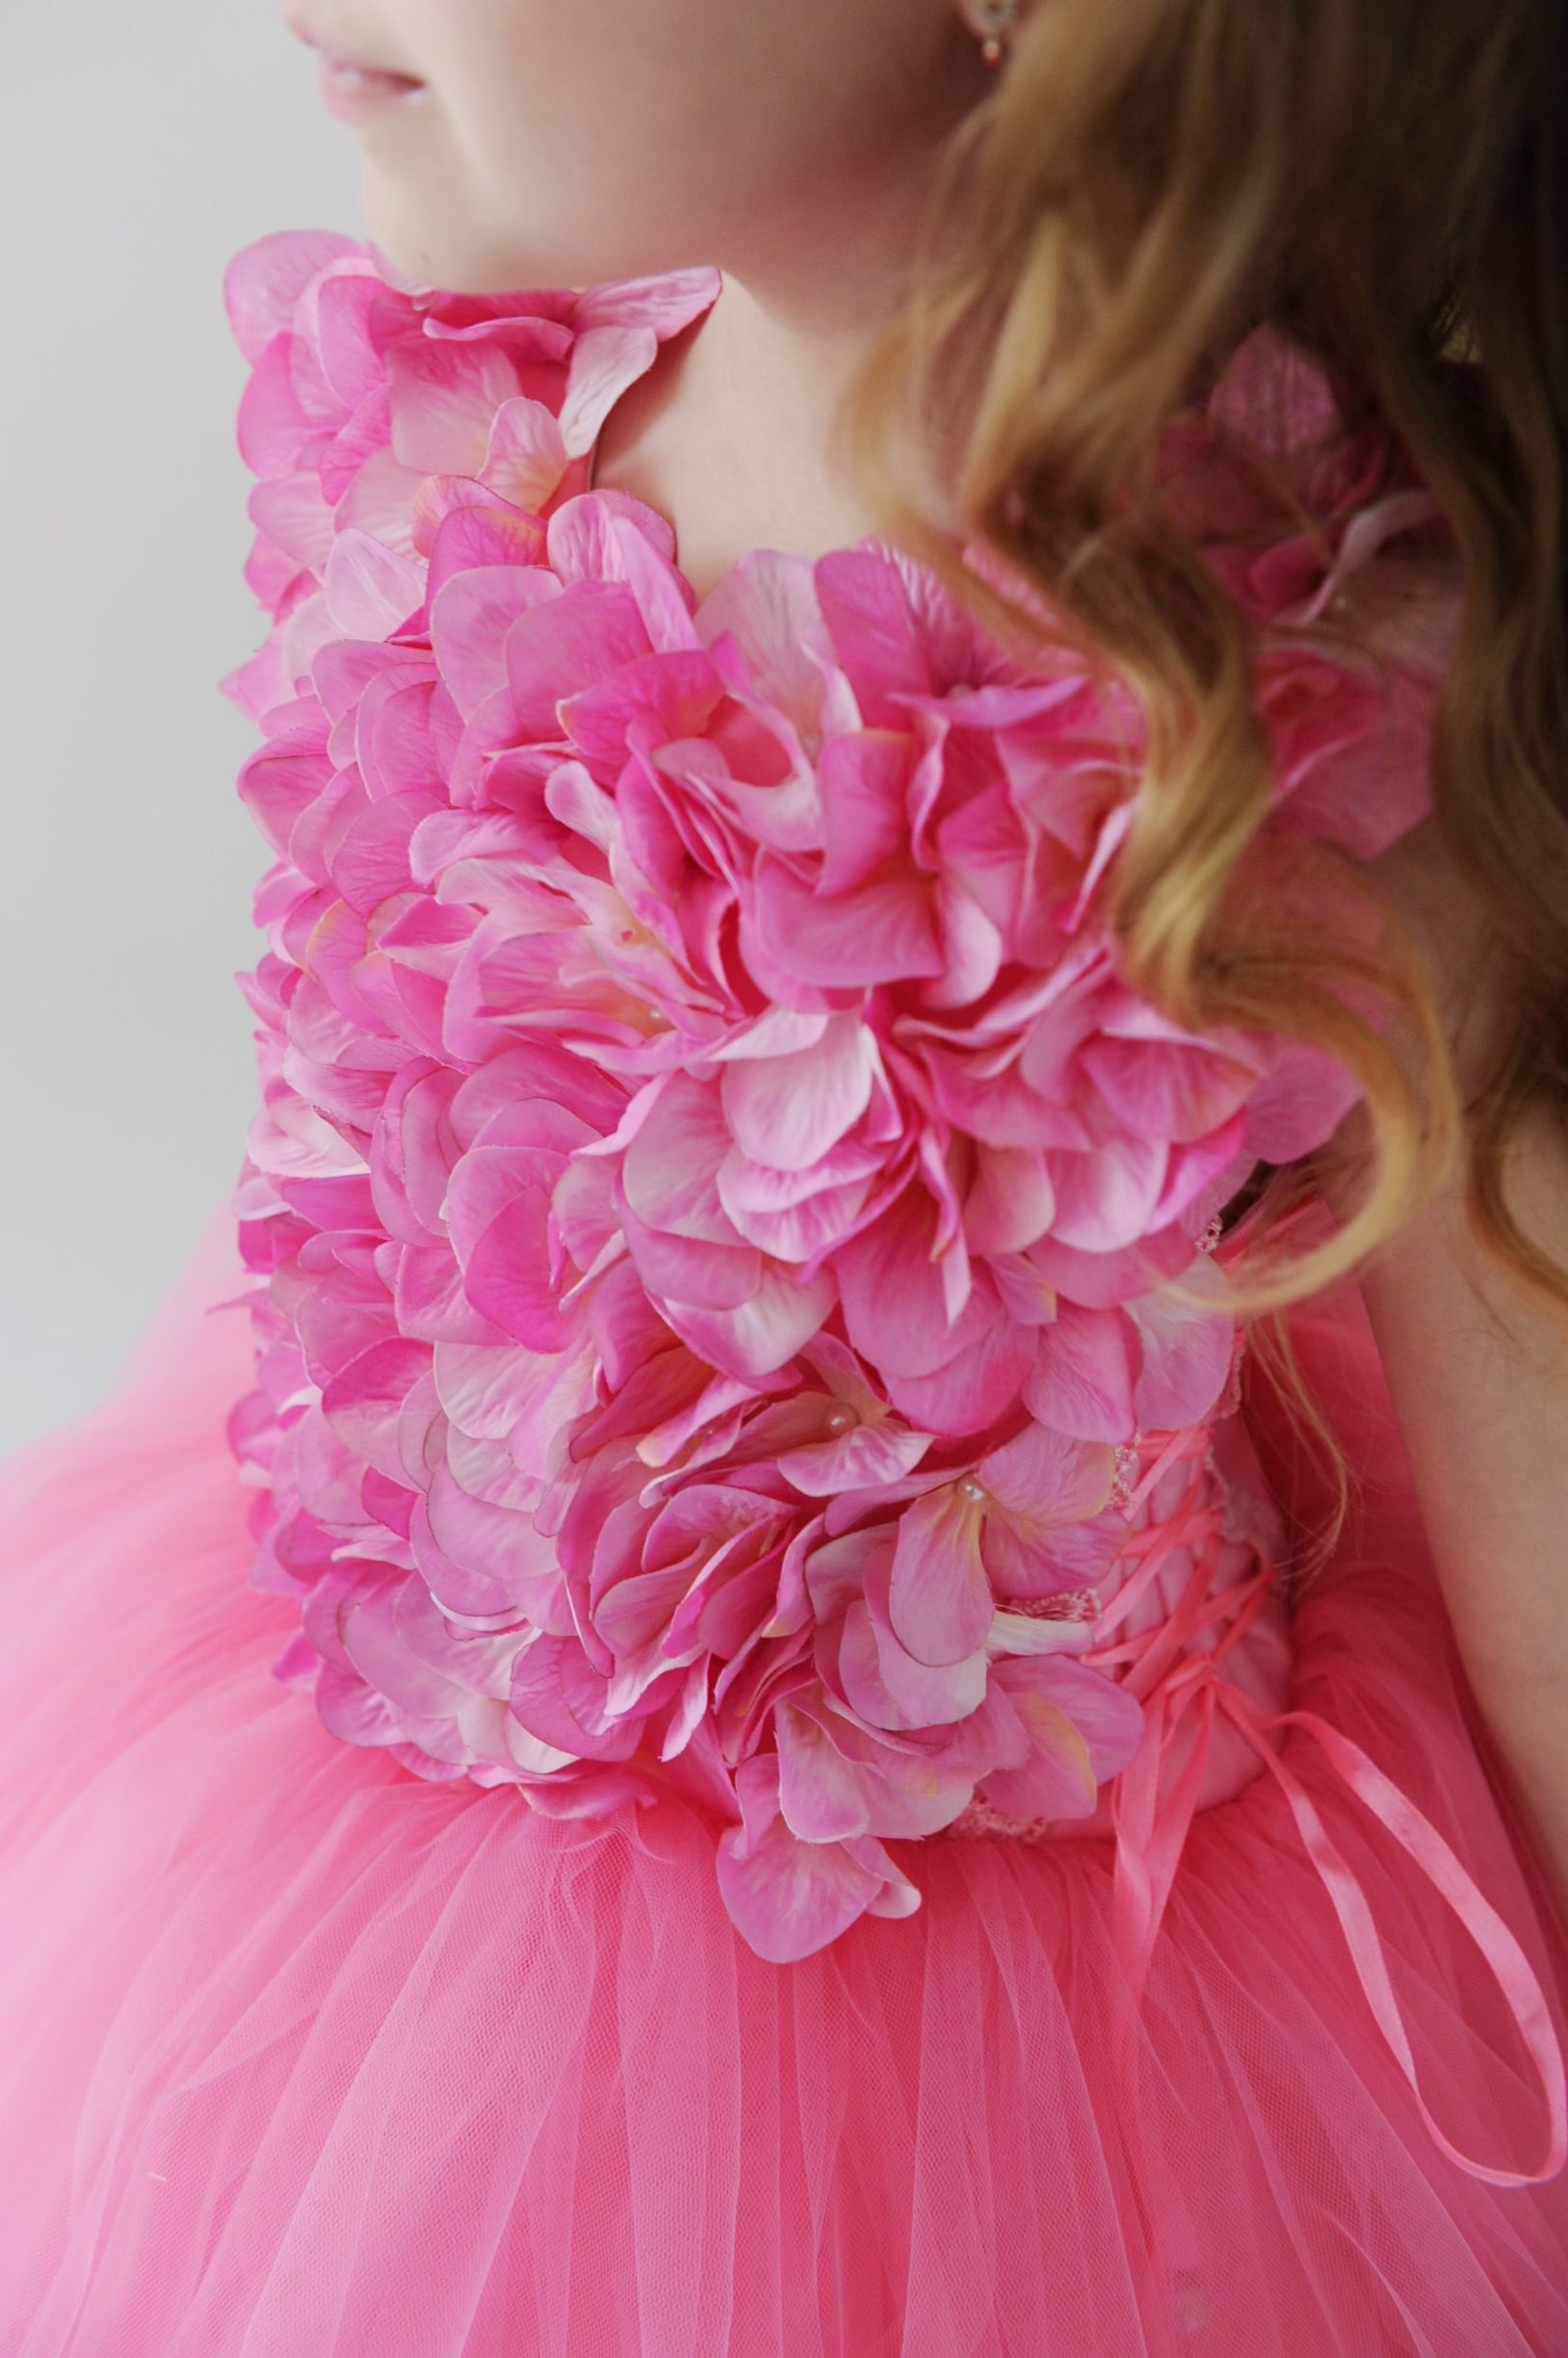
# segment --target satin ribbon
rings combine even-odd
[[[1319,1715],[1299,1708],[1266,1714],[1218,1665],[1263,1605],[1275,1574],[1269,1564],[1231,1588],[1209,1595],[1218,1520],[1203,1502],[1201,1474],[1168,1521],[1133,1536],[1136,1568],[1103,1612],[1093,1635],[1110,1634],[1176,1548],[1191,1547],[1193,1569],[1171,1617],[1137,1638],[1100,1645],[1085,1660],[1130,1664],[1125,1682],[1145,1705],[1145,1727],[1138,1750],[1111,1787],[1114,1834],[1113,1931],[1136,2015],[1200,1788],[1216,1710],[1224,1711],[1282,1788],[1309,1858],[1332,1903],[1377,2028],[1412,2091],[1421,2119],[1439,2149],[1468,2174],[1499,2187],[1524,2187],[1554,2178],[1568,2158],[1568,2097],[1563,2054],[1539,1982],[1519,1942],[1435,1827],[1359,1745]],[[1267,1737],[1292,1725],[1311,1733],[1343,1781],[1405,1849],[1464,1925],[1487,1962],[1538,2075],[1549,2111],[1546,2157],[1532,2171],[1500,2168],[1460,2152],[1437,2123],[1420,2089],[1412,2052],[1366,1891],[1331,1840],[1308,1791]],[[1168,1795],[1160,1794],[1177,1730],[1194,1710],[1198,1716],[1192,1749]],[[1198,1631],[1227,1617],[1232,1625],[1210,1651],[1184,1649]],[[1137,1502],[1178,1458],[1196,1452],[1168,1447],[1134,1496]]]

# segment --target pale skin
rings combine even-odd
[[[674,521],[682,566],[700,594],[756,546],[814,557],[871,532],[877,521],[833,460],[832,429],[840,394],[899,287],[939,142],[988,87],[989,69],[949,0],[288,0],[293,26],[325,52],[420,82],[414,94],[359,118],[366,226],[391,262],[419,278],[454,289],[579,284],[712,264],[724,279],[719,302],[614,412],[599,452],[598,481],[637,493]],[[1363,1271],[1363,1289],[1430,1535],[1434,1560],[1467,1675],[1568,1914],[1568,1315],[1479,1250],[1455,1181]],[[1477,1016],[1508,1019],[1489,999],[1483,933],[1473,896],[1426,828],[1379,864],[1379,882],[1422,941],[1440,998],[1466,1016],[1460,1061],[1473,1056]],[[1522,1138],[1510,1184],[1519,1218],[1547,1252],[1568,1268],[1568,1148],[1563,1125],[1544,1114]]]

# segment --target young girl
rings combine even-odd
[[[109,1405],[12,1466],[5,1508],[2,2347],[21,2358],[1521,2358],[1568,2348],[1563,2042],[1568,1993],[1568,784],[1564,17],[1543,0],[300,0],[327,101],[363,142],[368,244],[283,235],[242,254],[229,278],[267,643],[229,685],[259,725],[241,789],[269,848],[253,977],[261,1093],[237,1192]]]

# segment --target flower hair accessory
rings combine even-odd
[[[1354,1094],[1326,1058],[1252,1031],[1189,1036],[1127,986],[1106,911],[1141,763],[1137,709],[1063,650],[1026,668],[991,642],[925,570],[875,539],[811,562],[758,551],[696,603],[664,518],[621,493],[583,488],[608,408],[718,292],[710,272],[574,293],[448,297],[405,285],[347,239],[285,235],[248,249],[230,272],[229,310],[253,370],[239,422],[257,537],[248,574],[274,628],[230,689],[265,732],[241,790],[274,856],[255,900],[269,946],[248,982],[264,1090],[235,1204],[256,1290],[257,1390],[234,1414],[232,1443],[257,1484],[255,1585],[296,1601],[301,1628],[276,1667],[343,1741],[384,1747],[419,1776],[515,1787],[536,1810],[591,1817],[674,1790],[716,1820],[722,1898],[751,1946],[778,1961],[816,1951],[863,1914],[906,1915],[920,1894],[885,1844],[935,1835],[973,1808],[1008,1821],[1084,1820],[1138,1746],[1144,1712],[1114,1670],[1086,1662],[1095,1610],[1130,1538],[1128,1467],[1219,1414],[1236,1345],[1222,1271],[1199,1243],[1248,1170],[1319,1145]],[[1335,440],[1320,376],[1272,331],[1258,331],[1171,454],[1210,465],[1284,393],[1319,530],[1263,544],[1239,490],[1211,558],[1256,626],[1259,701],[1277,759],[1276,839],[1372,852],[1421,817],[1439,633],[1390,668],[1333,647],[1317,625],[1346,578],[1433,514],[1374,436]]]

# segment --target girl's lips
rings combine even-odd
[[[319,87],[326,110],[341,120],[353,120],[394,105],[405,103],[423,94],[427,85],[415,78],[351,63],[323,53],[319,72]]]

